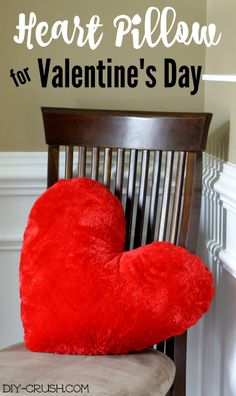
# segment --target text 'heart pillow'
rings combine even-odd
[[[84,178],[61,180],[43,194],[35,203],[29,216],[21,255],[20,276],[21,313],[25,334],[26,346],[33,351],[75,354],[118,354],[143,349],[175,335],[183,333],[187,328],[195,323],[209,307],[214,292],[212,276],[200,259],[181,248],[166,242],[157,242],[129,251],[124,252],[125,230],[125,220],[122,206],[116,197],[100,183]]]

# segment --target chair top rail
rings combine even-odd
[[[119,111],[109,110],[77,109],[71,109],[43,107],[42,110],[47,145],[71,145],[93,147],[102,147],[133,149],[176,151],[204,151],[206,144],[207,134],[210,123],[212,117],[212,113],[186,113],[164,112]]]

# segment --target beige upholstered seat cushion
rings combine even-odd
[[[106,396],[112,395],[121,396],[147,396],[151,395],[160,396],[164,396],[168,391],[172,384],[175,372],[175,368],[173,362],[163,354],[150,349],[137,353],[133,353],[126,355],[94,356],[66,355],[61,355],[42,353],[34,353],[27,350],[22,343],[0,351],[0,394],[4,394],[4,390],[10,390],[9,385],[20,385],[18,393],[16,392],[16,388],[12,388],[9,394],[42,394],[42,389],[47,395],[54,389],[54,394],[74,395],[83,394]],[[55,393],[55,384],[60,385]],[[54,386],[48,392],[48,385]]]

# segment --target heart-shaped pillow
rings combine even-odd
[[[183,332],[197,321],[208,308],[214,292],[212,276],[201,260],[184,249],[165,242],[156,242],[124,253],[125,229],[125,219],[122,206],[116,197],[100,183],[84,178],[61,180],[48,190],[37,200],[32,209],[28,221],[21,255],[20,276],[21,311],[25,335],[26,346],[33,351],[78,354],[118,354],[141,349]]]

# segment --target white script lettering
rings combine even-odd
[[[222,34],[220,33],[217,35],[216,25],[212,23],[206,26],[201,26],[198,22],[194,22],[190,28],[187,23],[183,21],[176,22],[177,16],[175,9],[172,7],[165,7],[162,12],[156,7],[149,7],[146,12],[144,20],[144,33],[142,38],[140,33],[142,20],[139,14],[135,14],[132,19],[126,15],[119,15],[114,20],[114,26],[117,30],[115,43],[116,47],[122,47],[124,40],[130,33],[132,36],[133,49],[141,49],[145,42],[152,48],[156,47],[161,41],[166,48],[170,48],[176,43],[180,43],[187,46],[193,43],[199,45],[203,44],[207,47],[215,46],[219,44]],[[139,31],[138,24],[140,28]]]
[[[152,49],[161,43],[167,48],[171,47],[176,43],[182,44],[187,46],[192,43],[209,47],[218,45],[221,39],[222,34],[217,32],[216,24],[212,23],[202,26],[198,22],[194,22],[190,27],[186,21],[177,21],[177,13],[173,7],[164,7],[162,11],[155,7],[149,7],[146,12],[143,21],[139,14],[135,14],[132,18],[126,14],[115,17],[113,23],[116,30],[115,47],[122,47],[126,39],[130,37],[134,49],[141,49],[145,43]],[[37,21],[37,17],[34,12],[30,12],[28,17],[23,13],[19,13],[19,22],[16,28],[19,33],[12,38],[18,44],[25,44],[28,49],[34,49],[34,39],[40,47],[46,47],[50,45],[52,41],[61,38],[68,45],[75,43],[79,48],[88,45],[93,51],[101,44],[103,37],[102,24],[99,15],[92,16],[87,24],[83,27],[79,16],[74,16],[72,29],[68,20],[59,20],[54,22],[51,27],[44,21]]]
[[[32,42],[33,29],[35,28],[35,41],[42,47],[48,47],[52,41],[57,39],[61,36],[66,44],[72,44],[75,40],[78,47],[83,47],[87,43],[92,50],[96,49],[101,43],[103,36],[103,32],[100,33],[98,37],[96,37],[97,30],[103,26],[100,22],[100,17],[96,15],[92,16],[90,20],[86,25],[86,29],[81,26],[79,15],[74,17],[74,28],[71,37],[69,37],[69,20],[57,21],[52,25],[50,33],[49,32],[49,26],[47,22],[42,21],[37,24],[37,18],[35,12],[30,12],[28,22],[26,22],[26,16],[23,12],[19,14],[19,23],[16,27],[19,33],[12,38],[18,44],[23,44],[26,38],[26,45],[28,49],[33,49],[34,46]],[[47,41],[45,37],[48,34],[50,36]]]

